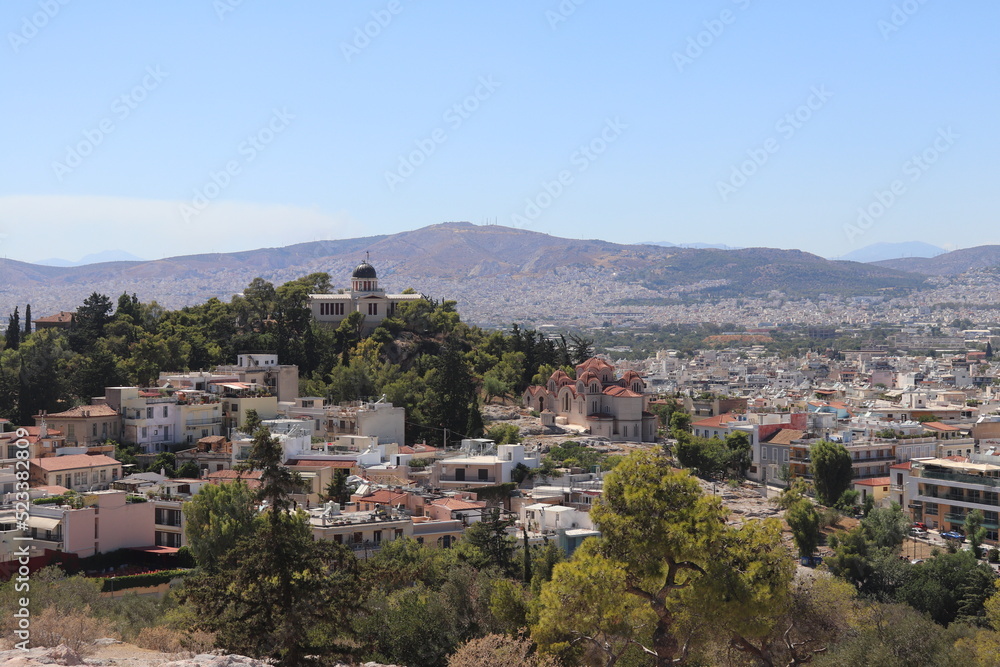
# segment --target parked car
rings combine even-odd
[[[914,537],[923,538],[927,538],[928,534],[927,530],[915,526],[911,529],[911,533]]]
[[[915,522],[913,525],[914,528],[918,528],[927,531],[927,526],[922,522]]]
[[[965,536],[960,533],[953,531],[941,533],[941,537],[945,539],[952,539],[961,542],[965,542]]]

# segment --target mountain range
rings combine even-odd
[[[802,251],[765,248],[719,249],[616,244],[607,241],[566,239],[524,229],[454,221],[402,233],[306,243],[240,252],[190,255],[149,261],[113,261],[74,267],[47,266],[0,258],[0,314],[12,312],[15,305],[31,303],[34,317],[75,309],[93,290],[115,297],[125,291],[170,308],[200,303],[214,296],[227,300],[258,276],[279,284],[315,271],[327,271],[336,286],[345,287],[354,266],[369,253],[383,287],[391,291],[411,287],[433,296],[458,300],[460,309],[489,300],[509,301],[516,317],[516,308],[542,308],[553,299],[576,293],[590,298],[584,309],[604,298],[669,298],[679,292],[716,296],[751,296],[778,290],[791,296],[833,293],[848,295],[896,293],[920,288],[926,276],[960,272],[962,267],[1000,264],[1000,245],[968,249],[933,257],[894,259],[871,264],[828,260]],[[538,301],[518,301],[523,293],[535,293]]]

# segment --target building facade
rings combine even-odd
[[[524,405],[540,412],[548,411],[555,414],[557,423],[562,419],[567,423],[587,427],[592,435],[605,437],[613,441],[655,442],[657,432],[657,418],[647,410],[649,398],[645,393],[646,384],[639,374],[630,370],[617,379],[614,366],[602,359],[594,357],[577,366],[575,381],[561,370],[555,370],[545,386],[535,385],[528,387],[522,396]]]
[[[351,287],[332,294],[309,294],[309,306],[316,321],[336,328],[353,312],[361,313],[363,319],[362,334],[371,333],[383,320],[394,315],[396,307],[401,303],[423,299],[421,294],[388,294],[379,287],[376,269],[365,260],[355,268],[351,278]]]

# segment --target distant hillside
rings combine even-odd
[[[1000,245],[984,245],[950,252],[931,258],[923,258],[913,257],[881,261],[874,263],[881,267],[929,275],[957,275],[972,270],[1000,266]]]
[[[116,250],[107,250],[96,253],[89,254],[76,261],[73,261],[60,258],[50,258],[37,261],[37,264],[49,266],[66,267],[82,266],[90,264],[123,261],[145,261],[145,260],[123,250],[118,249]]]
[[[944,249],[927,243],[916,241],[891,243],[882,242],[869,245],[846,254],[836,259],[840,260],[872,263],[890,259],[905,258],[929,258],[946,253]]]
[[[860,295],[917,288],[923,283],[923,277],[856,262],[832,261],[802,251],[764,248],[747,248],[738,250],[686,249],[675,249],[672,255],[661,262],[639,270],[636,276],[650,287],[672,287],[690,283],[696,280],[726,282],[709,291],[719,296],[736,296],[765,293],[775,289],[790,295],[807,295],[823,293]]]
[[[115,296],[125,291],[170,308],[200,303],[214,296],[227,300],[258,276],[279,283],[316,271],[329,271],[335,286],[345,287],[354,266],[369,252],[383,286],[393,291],[411,286],[439,298],[454,298],[475,317],[486,309],[497,317],[530,316],[551,310],[555,298],[560,308],[578,311],[622,298],[656,298],[679,288],[708,297],[759,294],[778,289],[790,295],[827,293],[866,294],[919,287],[922,277],[868,264],[831,261],[800,251],[757,248],[735,250],[668,248],[650,245],[622,245],[599,240],[565,239],[528,230],[497,226],[480,226],[464,223],[444,223],[397,234],[318,242],[232,253],[200,254],[152,261],[100,263],[77,267],[50,267],[0,259],[0,314],[30,302],[35,317],[77,307],[92,290]]]

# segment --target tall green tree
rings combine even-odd
[[[800,499],[786,510],[785,518],[791,529],[800,556],[805,557],[811,556],[818,546],[820,537],[819,516],[811,502],[806,499]]]
[[[255,494],[243,480],[217,485],[206,485],[183,506],[186,522],[186,533],[189,545],[199,566],[210,571],[217,570],[222,557],[234,548],[239,539],[255,532],[256,503]]]
[[[604,493],[592,510],[592,518],[605,539],[607,556],[626,565],[626,591],[646,602],[657,618],[650,647],[655,653],[658,666],[671,664],[680,654],[680,645],[672,630],[677,616],[676,601],[681,591],[704,574],[706,565],[714,555],[723,535],[725,514],[718,498],[703,496],[697,483],[688,473],[674,470],[666,457],[649,451],[629,455],[606,478]]]
[[[850,487],[852,476],[852,462],[851,455],[842,444],[825,441],[821,441],[812,445],[810,449],[811,464],[810,469],[819,501],[826,506],[833,506],[837,501],[842,493]]]
[[[29,336],[32,332],[32,321],[31,308],[30,304],[26,304],[25,313],[25,319],[24,324],[23,337]]]
[[[5,334],[5,349],[17,350],[20,343],[20,325],[18,307],[15,307],[14,312],[9,315],[8,319],[8,323]]]
[[[966,514],[964,525],[964,532],[970,544],[970,548],[973,554],[978,558],[980,555],[980,546],[986,536],[986,528],[982,525],[984,520],[984,516],[981,510],[975,509]]]

